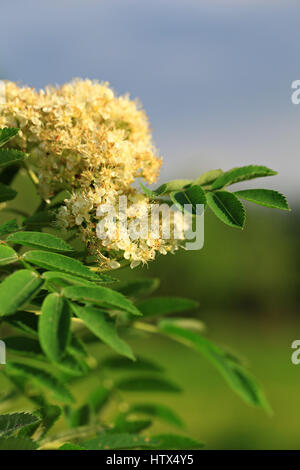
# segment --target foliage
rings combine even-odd
[[[148,297],[159,287],[158,279],[138,280],[121,283],[95,266],[82,249],[53,233],[55,213],[63,202],[55,193],[51,201],[42,201],[35,213],[20,220],[11,219],[0,227],[1,244],[0,249],[0,319],[5,328],[9,361],[2,368],[2,372],[11,384],[11,391],[2,400],[2,407],[13,396],[25,396],[31,403],[31,413],[0,414],[0,449],[120,449],[145,448],[164,449],[201,448],[203,444],[182,434],[174,434],[173,428],[184,429],[182,417],[169,407],[148,400],[135,402],[129,406],[113,407],[107,419],[107,411],[112,403],[123,405],[123,393],[160,392],[177,394],[182,391],[181,384],[171,382],[158,362],[136,357],[128,342],[133,331],[149,335],[161,335],[182,343],[206,357],[224,377],[230,387],[247,403],[270,412],[270,407],[259,385],[238,359],[204,337],[202,322],[187,316],[187,312],[198,308],[196,301],[178,297]],[[147,197],[154,200],[161,199],[172,201],[184,211],[184,204],[190,204],[196,217],[196,204],[202,204],[210,208],[221,221],[232,227],[243,228],[245,221],[245,210],[240,198],[268,207],[289,210],[284,196],[274,190],[258,189],[230,192],[226,189],[229,185],[254,178],[275,175],[274,171],[262,166],[251,165],[227,171],[215,170],[206,173],[194,180],[177,180],[166,183],[153,191],[140,184]],[[70,388],[73,382],[88,375],[99,374],[99,370],[106,371],[109,379],[87,394],[84,403],[78,404]],[[16,173],[25,163],[26,155],[7,147],[0,152],[0,166],[17,165]],[[89,352],[89,344],[99,340],[114,352],[99,363]],[[155,419],[168,423],[172,430],[169,434],[152,435],[149,429]],[[7,145],[18,133],[18,129],[3,129],[0,135],[0,145]],[[62,414],[69,428],[60,434],[48,433]],[[0,185],[0,201],[9,200],[15,197],[15,191],[8,186]],[[185,312],[184,318],[173,316]]]

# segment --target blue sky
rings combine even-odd
[[[1,4],[0,63],[1,78],[17,81],[40,88],[49,83],[60,84],[75,77],[86,77],[109,81],[118,93],[129,91],[132,96],[140,98],[150,118],[156,143],[164,160],[162,178],[191,177],[213,167],[229,168],[236,165],[252,163],[265,164],[279,171],[280,175],[268,183],[270,188],[275,185],[293,197],[298,193],[299,181],[300,105],[296,106],[291,103],[291,82],[300,78],[299,55],[300,33],[300,5],[293,1],[205,0],[53,0],[48,2],[37,0],[11,0]]]

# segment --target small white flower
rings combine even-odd
[[[130,267],[132,269],[133,269],[138,266],[140,265],[141,261],[139,260],[135,260],[131,262]]]
[[[113,269],[118,269],[120,267],[120,263],[115,260],[110,260],[109,263],[110,268]]]

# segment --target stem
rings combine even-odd
[[[102,425],[96,424],[97,425],[85,426],[81,426],[75,429],[64,431],[48,438],[44,440],[42,444],[39,448],[39,450],[43,449],[56,448],[69,440],[80,439],[88,437],[91,435],[105,430]]]
[[[159,333],[159,329],[154,325],[149,324],[142,322],[137,321],[133,323],[133,327],[140,330],[152,333]]]
[[[39,182],[39,181],[37,177],[30,167],[26,161],[25,162],[24,160],[23,165],[27,172],[30,179],[34,185],[34,186],[38,186]]]

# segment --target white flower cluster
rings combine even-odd
[[[130,100],[127,95],[118,97],[107,84],[88,80],[76,80],[57,88],[49,87],[40,91],[25,87],[20,87],[10,81],[5,83],[5,102],[0,109],[0,127],[20,127],[20,132],[10,144],[31,154],[31,163],[38,175],[41,196],[49,200],[62,190],[69,190],[71,196],[59,210],[58,221],[61,227],[66,229],[77,228],[81,238],[92,255],[97,255],[101,267],[117,268],[121,259],[129,260],[132,267],[153,259],[157,253],[165,254],[175,250],[183,243],[172,236],[168,239],[152,239],[150,232],[145,239],[136,240],[121,238],[117,235],[103,240],[97,236],[96,227],[101,218],[99,206],[103,204],[114,204],[118,196],[127,196],[129,203],[126,217],[130,220],[134,218],[138,220],[141,214],[149,213],[150,203],[147,197],[138,193],[132,186],[135,178],[142,177],[150,184],[156,181],[161,163],[153,146],[147,118],[137,102]]]

